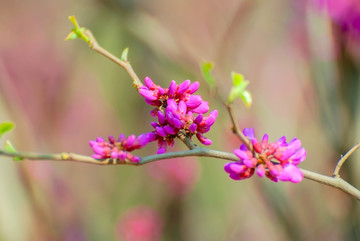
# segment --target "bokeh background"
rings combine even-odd
[[[212,148],[231,152],[241,144],[230,131],[230,121],[225,109],[208,94],[208,89],[201,76],[199,65],[201,60],[213,61],[220,94],[226,96],[231,86],[230,71],[241,72],[250,82],[249,89],[253,95],[253,107],[247,110],[239,100],[235,109],[241,128],[254,127],[259,138],[266,132],[273,142],[283,135],[291,139],[295,136],[301,140],[309,155],[300,167],[330,176],[339,157],[360,140],[359,112],[360,50],[360,6],[357,0],[269,0],[202,0],[184,1],[94,0],[90,1],[0,0],[0,121],[10,120],[16,123],[16,129],[6,136],[19,150],[52,153],[67,151],[91,155],[88,141],[98,136],[139,134],[151,130],[149,113],[150,109],[132,87],[130,78],[120,67],[92,51],[81,41],[63,41],[73,27],[67,17],[74,14],[81,25],[91,29],[101,45],[119,57],[125,46],[130,48],[129,59],[140,78],[151,77],[153,81],[166,87],[172,79],[181,82],[187,79],[201,82],[200,94],[210,103],[210,109],[219,109],[219,118],[207,136],[214,142]],[[277,183],[256,177],[238,182],[231,180],[223,170],[225,161],[205,158],[191,158],[163,161],[139,167],[123,166],[95,166],[79,163],[40,161],[14,163],[10,158],[0,156],[0,240],[23,241],[61,240],[74,241],[97,240],[298,240],[360,240],[360,219],[359,202],[335,189],[307,180],[299,184]],[[340,174],[355,186],[360,187],[360,155],[354,154],[344,166]],[[152,143],[138,155],[154,154],[158,148]],[[171,150],[184,150],[182,143]]]

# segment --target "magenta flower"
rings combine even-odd
[[[100,138],[95,141],[90,141],[90,145],[94,152],[93,157],[99,159],[105,159],[110,158],[122,161],[128,160],[135,163],[139,162],[140,158],[131,154],[131,151],[141,148],[150,142],[157,141],[159,147],[157,153],[160,154],[166,152],[168,146],[173,146],[178,133],[182,131],[191,138],[194,134],[200,142],[205,145],[209,145],[213,142],[204,136],[204,133],[207,133],[216,120],[218,114],[217,110],[212,111],[208,116],[203,115],[209,111],[209,106],[208,102],[202,100],[201,95],[192,95],[199,89],[199,82],[191,83],[189,79],[177,85],[175,81],[171,81],[169,88],[165,89],[158,85],[154,84],[150,78],[146,76],[145,81],[145,85],[140,87],[139,92],[145,99],[145,102],[155,107],[151,112],[152,116],[157,117],[157,122],[152,122],[151,125],[155,130],[137,137],[133,135],[126,138],[122,135],[117,141],[111,136],[109,136],[109,143]]]
[[[212,111],[208,116],[204,117],[204,114],[209,111],[209,106],[208,102],[202,100],[201,95],[191,95],[198,90],[199,86],[198,82],[191,83],[189,79],[178,85],[173,80],[170,84],[169,88],[165,89],[153,83],[149,77],[145,77],[145,86],[142,86],[139,90],[140,94],[144,97],[147,103],[156,107],[151,111],[152,116],[157,116],[159,122],[152,122],[151,124],[155,130],[149,141],[157,141],[159,148],[157,154],[166,152],[167,146],[172,146],[178,132],[182,130],[191,138],[194,134],[200,142],[205,145],[210,145],[212,142],[203,135],[203,134],[208,132],[215,121],[218,114],[217,110]]]
[[[137,164],[140,160],[140,158],[131,154],[132,151],[144,147],[149,141],[152,135],[151,133],[146,133],[138,136],[132,135],[126,138],[122,133],[117,140],[112,136],[108,137],[109,142],[106,142],[103,138],[99,137],[95,141],[90,139],[89,143],[94,152],[95,153],[91,156],[96,159],[106,159],[110,158],[115,160],[119,160],[122,162],[126,162],[126,160]]]
[[[152,122],[151,124],[155,130],[153,133],[155,137],[153,135],[154,140],[157,140],[159,147],[158,154],[162,153],[166,151],[166,146],[173,146],[176,135],[180,130],[184,130],[186,134],[190,136],[195,135],[201,143],[205,145],[209,145],[212,143],[211,140],[207,139],[203,134],[209,131],[211,127],[214,123],[216,119],[218,114],[217,110],[212,111],[209,115],[205,117],[201,114],[195,118],[191,111],[187,112],[187,107],[184,101],[180,101],[178,105],[173,99],[167,99],[167,106],[164,114],[162,111],[158,111],[157,115],[158,119],[158,122]],[[151,138],[150,141],[154,141]]]
[[[301,141],[295,137],[290,143],[286,143],[286,139],[284,136],[274,143],[268,143],[268,135],[265,134],[260,143],[255,137],[253,128],[248,128],[243,131],[244,135],[250,140],[253,146],[253,152],[248,149],[245,144],[241,144],[240,149],[234,149],[234,154],[240,159],[239,161],[227,163],[224,168],[227,173],[229,173],[230,177],[235,180],[242,180],[251,177],[256,172],[259,177],[267,177],[274,182],[281,181],[289,181],[294,183],[298,183],[304,178],[301,170],[296,166],[306,158],[306,153],[305,149],[301,147]]]
[[[175,81],[172,81],[168,89],[165,89],[158,85],[154,84],[150,78],[146,77],[144,81],[145,85],[140,87],[139,92],[145,99],[147,103],[158,108],[166,106],[167,99],[173,99],[177,104],[181,101],[185,102],[188,110],[194,113],[202,114],[206,113],[209,109],[208,102],[202,100],[201,95],[191,95],[198,90],[199,86],[199,82],[195,82],[191,84],[190,80],[186,80],[180,84],[178,86]]]

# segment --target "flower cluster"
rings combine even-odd
[[[173,80],[168,89],[163,88],[153,83],[149,77],[145,77],[145,86],[140,87],[139,92],[145,99],[146,103],[156,107],[151,112],[152,116],[157,117],[157,122],[151,122],[154,131],[136,136],[132,135],[127,138],[122,134],[117,141],[113,136],[109,136],[109,142],[104,141],[102,138],[98,137],[96,141],[90,141],[90,145],[95,153],[91,156],[97,159],[105,159],[110,158],[122,161],[128,160],[135,163],[139,162],[140,158],[129,153],[136,149],[140,149],[150,142],[158,141],[158,154],[166,152],[167,146],[172,146],[179,131],[183,131],[188,136],[196,135],[199,141],[205,145],[210,145],[212,142],[203,135],[208,132],[215,121],[218,114],[217,110],[212,111],[208,116],[203,115],[209,111],[209,106],[208,102],[202,100],[201,95],[192,95],[199,89],[199,82],[191,83],[189,79],[178,85]]]
[[[155,107],[151,112],[152,116],[157,116],[158,120],[157,122],[152,122],[151,125],[155,129],[152,133],[154,134],[152,141],[157,140],[159,148],[157,154],[164,153],[166,150],[167,146],[172,146],[177,133],[182,130],[189,136],[196,135],[199,141],[205,145],[209,145],[213,142],[202,135],[208,132],[215,121],[218,114],[217,110],[212,111],[209,115],[205,116],[203,115],[209,111],[208,102],[202,100],[201,95],[192,95],[199,89],[199,82],[191,83],[189,79],[178,85],[175,81],[171,81],[169,88],[165,89],[158,85],[154,84],[152,80],[147,76],[145,79],[145,86],[143,86],[139,89],[139,93],[144,97],[147,103]]]
[[[301,147],[301,141],[295,137],[291,142],[287,143],[284,136],[274,143],[268,143],[268,134],[264,135],[261,142],[256,139],[253,128],[248,128],[243,131],[244,135],[250,140],[253,147],[253,151],[249,150],[245,144],[242,144],[239,149],[234,150],[235,155],[241,159],[235,162],[227,163],[224,168],[226,172],[230,174],[230,178],[237,180],[241,180],[252,177],[256,169],[257,176],[263,177],[265,176],[275,182],[279,181],[289,181],[294,183],[298,183],[304,178],[301,170],[296,166],[306,158],[306,153],[305,149]]]
[[[89,143],[94,152],[92,157],[98,159],[106,159],[110,158],[115,160],[119,160],[123,162],[129,161],[137,164],[140,160],[140,158],[131,154],[130,152],[136,149],[139,149],[145,146],[149,141],[152,135],[151,133],[146,133],[138,136],[132,135],[126,138],[122,133],[117,140],[112,136],[108,137],[109,142],[105,141],[103,138],[99,137],[95,140],[90,140]]]

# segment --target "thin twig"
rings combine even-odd
[[[134,71],[129,61],[123,61],[109,52],[98,44],[98,43],[93,35],[90,30],[86,30],[85,33],[89,38],[90,39],[89,44],[90,49],[94,50],[96,52],[101,54],[114,62],[126,70],[130,77],[132,78],[134,87],[138,89],[143,85],[143,84],[138,77]]]
[[[333,177],[340,177],[339,172],[341,168],[344,163],[349,157],[349,156],[353,153],[360,147],[360,143],[356,145],[351,148],[345,155],[341,157],[337,164],[333,173]]]
[[[249,150],[253,151],[253,148],[251,143],[242,132],[238,124],[231,104],[227,104],[225,105],[226,107],[228,112],[233,126],[232,131],[233,129],[234,134],[236,134],[242,142],[246,145]]]
[[[29,160],[40,161],[46,160],[61,161],[69,161],[80,162],[84,163],[101,165],[105,165],[108,163],[103,163],[101,160],[95,159],[89,156],[82,155],[73,153],[66,153],[66,152],[58,154],[45,154],[25,152],[14,152],[14,153],[1,150],[0,151],[0,155],[12,157],[21,157]]]

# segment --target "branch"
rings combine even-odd
[[[251,143],[242,132],[238,124],[231,104],[225,104],[226,107],[230,117],[233,127],[232,126],[233,133],[237,135],[242,142],[246,145],[249,150],[253,151],[253,148]]]
[[[12,157],[21,157],[30,160],[40,161],[44,160],[53,161],[69,161],[100,165],[132,165],[137,166],[160,160],[191,156],[208,157],[233,161],[238,160],[237,156],[232,153],[209,149],[201,147],[197,147],[194,149],[190,150],[153,155],[142,157],[139,163],[125,162],[119,162],[118,160],[110,159],[95,159],[89,156],[81,155],[73,153],[47,154],[30,153],[22,152],[11,153],[0,150],[0,155]],[[304,178],[339,189],[360,201],[360,191],[344,180],[339,177],[332,177],[320,174],[303,169],[300,170],[304,173]]]
[[[343,156],[341,158],[338,162],[333,173],[333,177],[340,177],[339,172],[341,168],[344,163],[349,157],[352,153],[356,151],[360,146],[360,143],[354,146]]]
[[[352,196],[358,200],[360,201],[360,191],[349,183],[337,176],[332,176],[334,177],[327,176],[313,172],[307,170],[301,169],[304,175],[304,178],[323,184],[336,188]]]
[[[74,39],[78,38],[82,39],[89,44],[90,49],[94,50],[96,52],[101,54],[114,62],[126,70],[130,77],[132,78],[134,87],[138,89],[143,85],[143,84],[138,77],[132,68],[131,64],[130,63],[127,59],[127,49],[124,50],[121,59],[118,58],[99,45],[95,38],[91,32],[90,30],[83,28],[80,27],[77,22],[74,16],[70,16],[69,19],[74,23],[75,27],[69,34],[65,39],[66,40]]]
[[[224,152],[200,147],[190,150],[160,154],[153,155],[142,157],[139,163],[129,162],[119,162],[118,160],[108,159],[95,159],[89,156],[72,153],[65,152],[58,154],[46,154],[23,152],[14,152],[12,153],[0,150],[0,155],[11,157],[19,157],[35,161],[69,161],[100,165],[134,165],[134,166],[146,164],[155,161],[166,159],[170,159],[180,157],[195,156],[199,156],[210,157],[234,161],[238,159],[233,153]]]
[[[197,147],[197,148],[190,150],[175,152],[166,153],[162,154],[148,156],[146,157],[142,157],[140,162],[139,165],[147,164],[147,163],[160,160],[166,159],[170,159],[180,157],[196,156],[205,157],[210,157],[220,159],[229,160],[234,161],[238,159],[236,155],[235,154],[221,151],[209,149],[201,147]]]
[[[191,138],[186,135],[183,131],[179,131],[177,134],[177,137],[191,150],[198,148],[198,146],[193,142],[192,142]]]
[[[64,152],[59,154],[45,154],[25,152],[8,152],[1,150],[0,151],[0,155],[11,157],[19,157],[24,158],[29,160],[40,161],[46,160],[59,161],[71,161],[84,163],[101,165],[105,165],[108,164],[101,161],[102,160],[95,159],[89,156],[82,155],[73,153],[68,153]]]
[[[101,54],[114,62],[126,70],[130,77],[132,78],[134,87],[138,89],[143,85],[143,84],[138,77],[134,71],[129,61],[127,60],[124,61],[118,58],[99,45],[98,43],[93,35],[90,30],[86,30],[85,33],[89,38],[90,39],[89,44],[90,49],[94,50],[96,52]]]
[[[0,150],[0,155],[15,157],[20,157],[32,160],[44,160],[67,161],[72,161],[100,165],[121,165],[125,164],[132,165],[142,165],[159,160],[190,156],[202,156],[235,161],[238,160],[237,156],[231,153],[213,150],[196,146],[185,133],[179,132],[176,136],[191,150],[177,152],[167,153],[156,155],[148,156],[141,158],[139,163],[134,163],[129,161],[121,162],[116,159],[105,159],[99,160],[88,156],[80,155],[73,153],[49,154],[46,155],[33,153],[7,152]],[[135,73],[127,59],[127,49],[123,52],[121,60],[100,46],[90,31],[80,27],[76,22],[75,17],[72,16],[68,18],[74,23],[75,27],[66,39],[71,39],[80,38],[84,40],[88,43],[90,48],[96,52],[101,54],[114,62],[126,70],[129,75],[133,80],[133,84],[138,90],[143,84]],[[360,147],[360,143],[346,153],[339,161],[334,171],[333,177],[331,177],[301,169],[305,178],[330,186],[337,188],[359,200],[360,200],[360,191],[344,180],[338,174],[342,165],[353,152]],[[233,126],[232,130],[247,147],[248,149],[253,151],[253,147],[250,141],[242,132],[239,127],[232,108],[231,104],[222,102],[225,106],[229,114]]]

